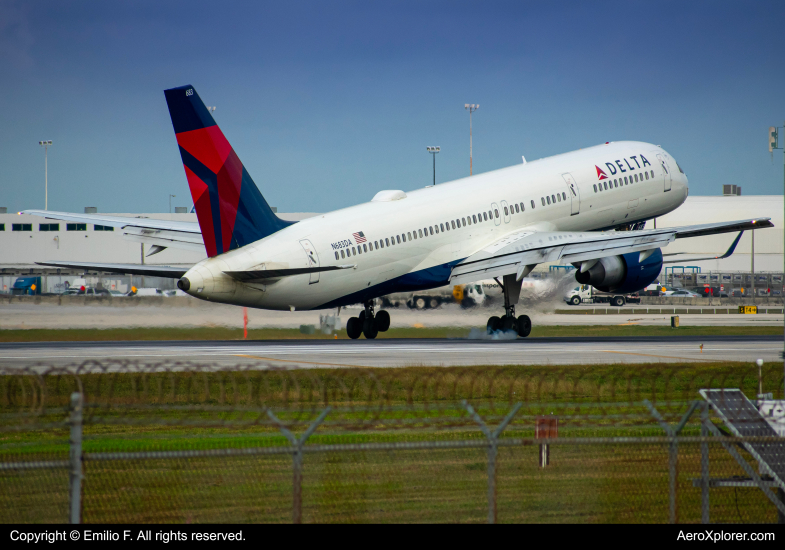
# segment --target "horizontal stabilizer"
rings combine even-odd
[[[280,269],[264,270],[240,271],[225,271],[226,274],[238,281],[247,282],[270,279],[274,279],[297,275],[307,274],[353,268],[356,265],[342,265],[338,266],[313,267],[305,268]]]
[[[87,262],[81,263],[77,263],[57,261],[49,262],[35,262],[39,265],[71,269],[82,269],[86,271],[96,271],[114,273],[137,275],[154,276],[179,279],[187,272],[189,268],[158,265],[128,264],[105,263],[93,263]]]

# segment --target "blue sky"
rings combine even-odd
[[[768,155],[766,128],[785,123],[785,60],[781,49],[785,2],[553,2],[199,2],[152,1],[116,2],[0,2],[0,205],[13,210],[43,207],[44,158],[38,140],[54,140],[49,156],[49,209],[81,212],[84,206],[97,206],[100,212],[166,212],[170,193],[177,195],[173,205],[191,204],[162,90],[192,83],[206,103],[217,106],[215,118],[269,203],[284,211],[326,211],[367,201],[380,189],[413,189],[429,184],[432,176],[427,145],[438,145],[437,182],[468,176],[468,117],[465,102],[482,105],[474,116],[474,173],[519,163],[608,141],[639,140],[660,144],[675,156],[690,178],[691,194],[719,194],[722,184],[741,184],[744,194],[783,194],[783,152]]]

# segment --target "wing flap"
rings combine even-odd
[[[123,238],[130,241],[158,246],[163,248],[170,247],[198,251],[204,251],[204,245],[201,233],[195,234],[181,231],[157,229],[142,227],[125,226],[123,229]]]

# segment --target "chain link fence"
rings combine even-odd
[[[369,370],[306,370],[182,363],[122,362],[81,364],[59,369],[40,364],[23,369],[0,369],[0,521],[25,523],[256,522],[779,522],[785,518],[782,477],[785,439],[765,432],[737,435],[729,419],[699,393],[710,388],[736,389],[754,400],[762,392],[782,400],[783,375],[779,367],[590,367],[412,368]],[[762,444],[768,451],[766,464],[756,452]]]

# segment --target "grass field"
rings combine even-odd
[[[0,342],[84,341],[147,341],[170,340],[243,340],[243,330],[220,327],[180,328],[151,327],[147,328],[112,329],[10,329],[0,330]],[[679,335],[683,336],[722,335],[782,335],[783,331],[779,326],[685,326],[675,329],[659,326],[621,325],[576,325],[556,326],[535,326],[532,330],[530,337],[584,336],[588,337],[607,336],[660,336]],[[467,338],[471,329],[467,327],[449,327],[413,328],[392,328],[384,333],[379,333],[378,338]],[[333,335],[325,335],[319,332],[311,335],[303,334],[297,329],[270,329],[249,329],[248,340],[318,339],[347,339],[345,330]]]
[[[633,371],[622,365],[375,369],[372,373],[339,370],[241,373],[234,378],[225,374],[176,373],[81,375],[87,401],[84,453],[269,448],[289,445],[280,431],[248,407],[272,406],[283,420],[300,419],[294,430],[299,434],[327,403],[336,409],[307,443],[313,445],[434,441],[483,441],[482,434],[456,403],[468,397],[492,426],[509,410],[511,399],[528,403],[503,436],[533,438],[535,414],[555,414],[560,420],[559,438],[661,436],[662,431],[639,404],[643,398],[654,400],[673,423],[703,386],[739,387],[754,395],[758,381],[748,367],[733,363],[640,365]],[[291,520],[292,458],[287,454],[133,460],[95,460],[84,460],[83,517],[86,522],[285,522]],[[487,456],[485,448],[376,451],[346,450],[304,455],[303,520],[309,522],[484,522],[487,516]],[[668,518],[668,448],[664,443],[610,444],[552,445],[550,467],[538,468],[536,445],[504,447],[498,451],[498,520],[504,522],[666,522]],[[0,522],[62,522],[67,518],[68,472],[64,469],[0,470]],[[0,462],[68,459],[68,429],[23,429],[14,415],[30,393],[32,379],[0,376]],[[776,510],[757,489],[712,489],[712,522],[775,522]],[[700,521],[700,491],[691,484],[700,474],[700,450],[697,444],[679,445],[678,488],[679,519],[684,522]],[[69,377],[51,377],[45,388],[50,410],[39,421],[63,419],[62,407],[73,388]],[[710,446],[711,476],[728,477],[744,473],[720,445]],[[765,392],[781,386],[781,369],[765,366]],[[591,403],[604,403],[594,419],[586,418]],[[381,381],[385,391],[369,392],[368,380]],[[697,423],[691,421],[682,434],[698,435]]]

